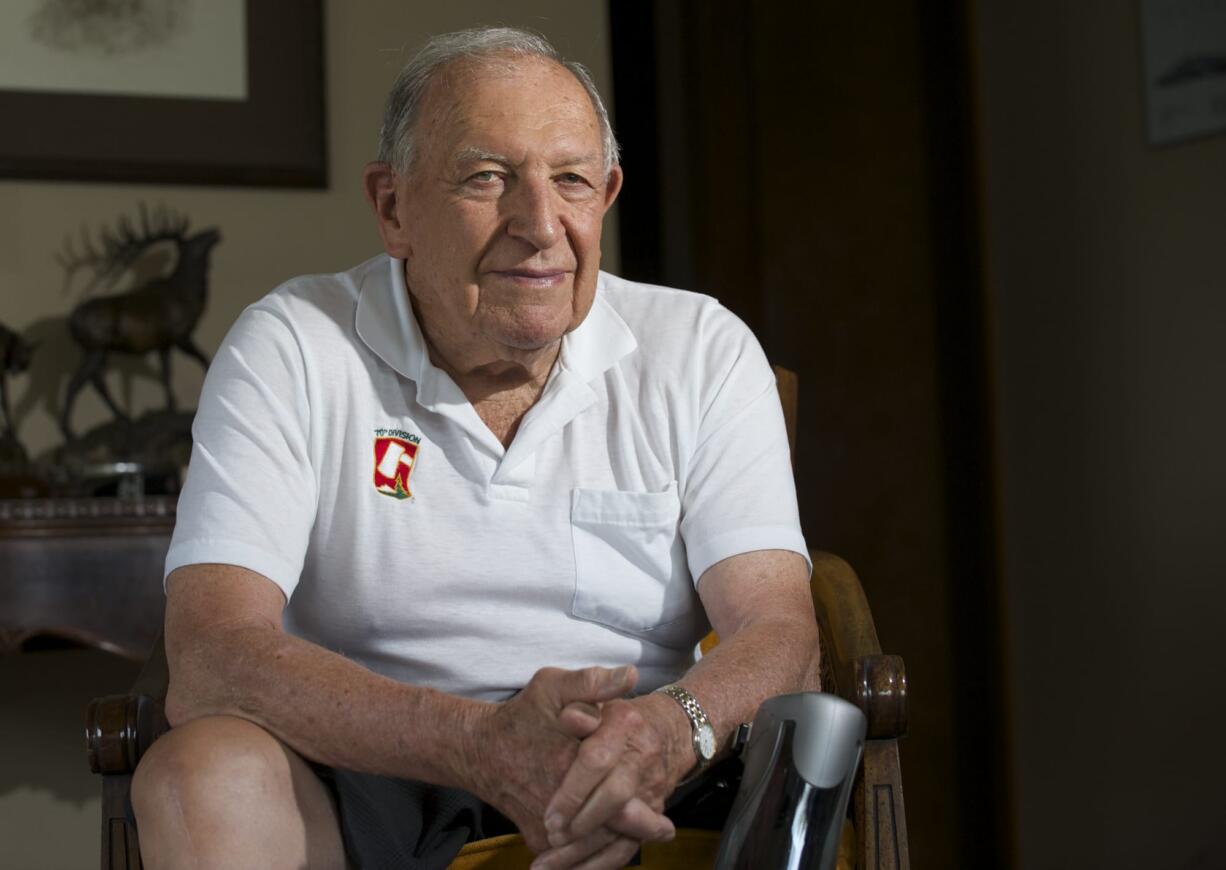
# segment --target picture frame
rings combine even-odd
[[[1141,0],[1140,19],[1147,129],[1150,144],[1157,147],[1226,132],[1226,3],[1195,0]]]
[[[322,0],[248,0],[245,5],[247,74],[246,96],[242,99],[220,99],[114,95],[0,89],[0,112],[5,132],[0,138],[0,178],[186,184],[326,188],[328,183]]]

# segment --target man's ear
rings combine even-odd
[[[362,179],[364,195],[375,215],[377,224],[386,252],[395,258],[406,259],[411,252],[406,230],[401,219],[400,210],[401,187],[399,174],[387,162],[371,162],[364,167]]]
[[[615,164],[611,168],[606,181],[606,188],[604,204],[604,210],[607,211],[612,205],[616,199],[622,186],[623,178],[623,170],[619,164]]]

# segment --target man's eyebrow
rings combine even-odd
[[[474,146],[467,146],[457,151],[455,157],[455,163],[490,162],[512,167],[515,163],[506,155]],[[565,152],[551,162],[553,166],[575,166],[600,163],[603,158],[596,152]]]
[[[601,155],[595,152],[571,152],[560,155],[553,163],[554,167],[561,166],[579,166],[587,164],[595,164],[602,163],[603,159]]]
[[[457,163],[480,162],[487,161],[509,166],[513,163],[508,156],[495,152],[491,152],[484,149],[472,146],[468,146],[457,152],[455,159]]]

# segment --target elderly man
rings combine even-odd
[[[378,161],[365,168],[364,182],[386,253],[348,272],[293,280],[244,312],[216,356],[201,399],[193,458],[167,563],[168,733],[153,746],[135,774],[133,800],[147,867],[444,866],[467,838],[490,833],[508,818],[538,855],[535,867],[621,867],[644,842],[672,837],[664,802],[680,782],[705,768],[767,696],[816,686],[816,630],[782,417],[770,368],[745,326],[710,297],[626,282],[598,271],[601,222],[623,183],[608,117],[588,74],[535,35],[484,28],[434,39],[401,73],[389,98]],[[695,662],[695,645],[711,625],[722,636],[720,647]]]

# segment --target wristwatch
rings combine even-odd
[[[670,684],[659,688],[656,691],[670,696],[679,704],[690,720],[692,731],[693,750],[697,759],[696,767],[690,773],[688,778],[703,771],[710,763],[714,757],[717,749],[715,732],[707,715],[695,697],[687,690],[678,685]]]

